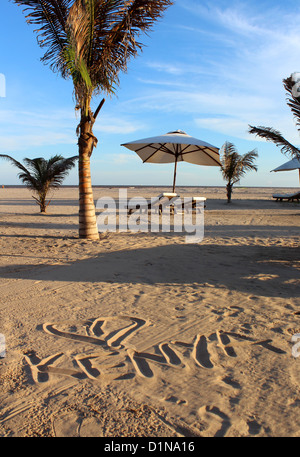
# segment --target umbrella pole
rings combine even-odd
[[[176,154],[176,156],[174,169],[174,173],[173,186],[173,193],[175,193],[175,184],[176,180],[177,164],[177,160],[178,158]]]

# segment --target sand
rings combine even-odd
[[[74,188],[61,188],[54,193],[47,215],[41,215],[29,191],[21,188],[0,188],[0,291],[0,333],[5,336],[6,354],[0,361],[0,436],[103,437],[203,437],[300,436],[300,359],[297,344],[300,322],[299,236],[300,207],[298,203],[274,202],[271,194],[279,189],[239,188],[234,191],[232,204],[227,206],[224,188],[176,188],[181,196],[200,195],[207,197],[204,240],[197,244],[187,244],[183,233],[105,233],[99,242],[78,239],[78,190]],[[129,188],[128,196],[156,196],[163,190],[156,188]],[[94,199],[104,196],[118,197],[118,188],[94,188]]]

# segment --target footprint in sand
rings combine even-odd
[[[241,386],[239,382],[234,380],[231,376],[230,377],[229,375],[222,378],[221,381],[235,389],[241,389]]]
[[[249,334],[251,333],[252,329],[252,325],[247,323],[245,323],[241,325],[241,329],[244,333]]]
[[[225,318],[223,317],[237,317],[240,313],[244,312],[244,308],[237,306],[234,305],[220,309],[212,309],[211,311],[212,313],[217,315],[218,316],[217,321],[221,321]]]
[[[240,313],[244,311],[244,309],[238,306],[232,305],[233,306],[229,306],[229,308],[228,313],[230,317],[237,317]]]
[[[178,405],[186,405],[189,403],[185,400],[180,399],[177,397],[172,395],[170,396],[169,396],[163,399],[163,400],[167,402],[176,403]]]
[[[198,409],[198,414],[203,423],[204,421],[203,425],[205,429],[201,431],[202,436],[217,437],[224,437],[231,425],[230,418],[216,406],[204,406]]]
[[[52,424],[55,437],[66,437],[64,436],[73,437],[80,437],[80,430],[82,419],[76,412],[67,412],[61,414],[56,418],[52,418]]]
[[[249,435],[253,435],[252,436],[259,434],[260,431],[262,427],[261,426],[254,418],[249,418],[251,419],[247,422],[248,430]]]

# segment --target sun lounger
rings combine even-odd
[[[141,204],[139,204],[138,199],[132,199],[134,200],[127,205],[128,213],[130,214],[136,210],[139,210],[147,212],[150,210],[155,210],[153,211],[158,212],[161,214],[164,207],[170,205],[171,200],[174,198],[178,198],[180,196],[179,195],[175,193],[171,193],[165,192],[150,200],[149,199],[145,205],[145,200],[141,200]]]
[[[300,192],[296,192],[298,193],[290,194],[274,194],[273,197],[277,201],[285,201],[283,200],[292,201],[297,200],[299,203],[300,197]]]
[[[192,198],[188,201],[184,202],[185,201],[179,201],[177,204],[175,201],[174,207],[174,211],[177,212],[181,211],[185,211],[189,212],[190,211],[197,210],[201,211],[201,207],[202,207],[201,203],[203,203],[203,207],[205,208],[206,207],[205,203],[207,198],[203,197],[190,197]]]

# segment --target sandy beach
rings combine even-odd
[[[300,402],[300,362],[295,345],[300,329],[300,203],[274,202],[272,194],[281,189],[259,188],[238,188],[234,190],[232,203],[227,205],[225,188],[176,188],[181,196],[201,195],[206,197],[204,240],[197,244],[187,244],[183,233],[105,233],[97,242],[78,239],[78,188],[64,187],[54,193],[46,216],[41,214],[28,189],[22,188],[0,188],[0,291],[0,332],[5,338],[5,356],[0,361],[0,437],[46,436],[55,437],[248,437],[300,436],[299,408]],[[129,196],[156,197],[164,188],[127,188]],[[94,200],[104,196],[118,198],[118,189],[94,187]],[[287,193],[297,189],[283,189]]]

